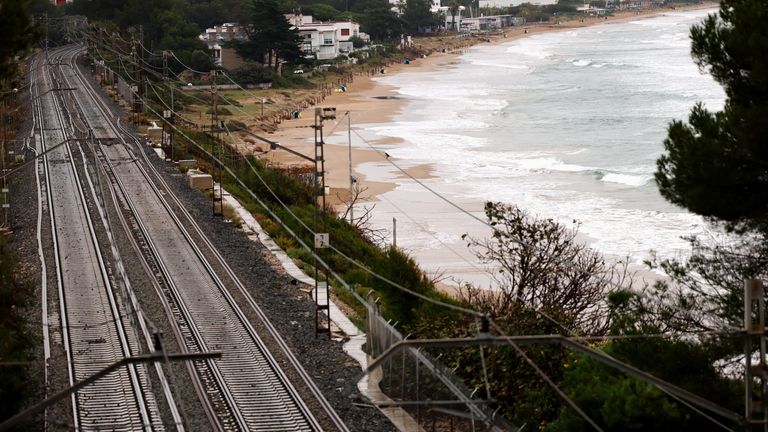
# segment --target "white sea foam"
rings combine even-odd
[[[603,175],[601,179],[604,182],[615,183],[624,185],[637,187],[638,186],[642,186],[648,183],[652,178],[651,176],[631,175],[627,174],[613,173],[608,173]]]
[[[591,168],[578,165],[568,164],[554,157],[548,157],[544,158],[520,159],[517,164],[522,168],[531,171],[550,171],[573,172],[582,172],[590,170]]]
[[[705,15],[699,12],[606,26],[538,35],[497,46],[479,47],[457,64],[437,72],[384,77],[379,80],[395,86],[410,102],[392,124],[358,126],[369,139],[386,136],[401,137],[405,143],[386,150],[406,166],[433,162],[437,178],[428,181],[431,187],[478,210],[483,200],[498,200],[519,205],[533,213],[567,222],[576,219],[593,246],[608,254],[643,259],[652,248],[665,258],[685,253],[688,245],[679,237],[704,230],[703,220],[665,202],[651,183],[656,159],[661,152],[667,125],[673,118],[684,118],[695,101],[704,100],[712,110],[722,106],[723,90],[707,76],[701,75],[691,60],[686,35],[688,26]],[[420,250],[434,251],[442,247],[435,237],[450,242],[477,222],[457,218],[452,208],[403,178],[386,163],[367,165],[362,171],[372,171],[371,181],[400,180],[401,186],[388,196],[396,206],[427,219],[413,223],[386,202],[380,203],[384,215],[377,219],[381,227],[391,227],[391,217],[398,217],[398,231],[407,237],[397,241],[418,255]],[[477,226],[476,233],[485,232],[488,227]]]

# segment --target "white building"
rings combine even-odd
[[[515,7],[520,5],[524,3],[529,3],[533,5],[537,5],[541,6],[546,5],[552,5],[557,4],[557,0],[479,0],[479,8],[498,8]]]
[[[465,32],[486,31],[513,26],[517,26],[525,24],[525,19],[521,17],[517,17],[510,15],[494,15],[492,16],[485,16],[473,18],[464,18],[462,22],[461,31]]]
[[[339,55],[339,45],[337,37],[337,29],[333,23],[318,23],[316,24],[305,24],[297,27],[302,41],[302,49],[306,56],[313,56],[319,60],[323,60],[335,58]]]
[[[354,49],[351,38],[357,37],[367,41],[370,37],[359,30],[359,24],[351,21],[323,22],[315,22],[311,15],[286,15],[286,19],[298,30],[302,41],[302,49],[306,56],[322,60],[332,59],[341,54],[351,53]]]
[[[343,53],[349,53],[354,50],[351,38],[358,37],[366,41],[370,39],[368,35],[359,31],[359,24],[350,21],[328,22],[314,22],[313,17],[309,15],[291,14],[285,16],[287,21],[298,31],[301,39],[300,47],[307,57],[313,57],[320,60],[332,59]],[[226,43],[235,40],[246,40],[248,36],[245,27],[232,23],[227,23],[207,29],[198,38],[206,43],[215,63],[228,69],[232,69],[242,64],[242,59],[236,54],[234,49],[223,47]]]

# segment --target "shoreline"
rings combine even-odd
[[[455,61],[463,54],[463,50],[458,53],[450,52],[436,52],[424,58],[411,59],[408,65],[400,63],[390,66],[384,75],[355,77],[355,81],[349,84],[346,92],[330,94],[323,103],[322,107],[337,107],[337,120],[326,121],[324,129],[324,137],[335,142],[325,146],[326,164],[326,185],[331,187],[331,205],[338,204],[337,194],[349,192],[349,145],[335,143],[340,137],[346,142],[347,119],[343,116],[348,112],[352,120],[351,129],[361,131],[360,126],[390,124],[409,101],[397,98],[396,88],[374,79],[406,72],[414,73],[435,71]],[[608,19],[588,17],[581,21],[567,21],[554,24],[536,24],[519,27],[511,27],[502,34],[489,35],[466,49],[472,49],[478,46],[499,44],[534,35],[651,18],[674,12],[713,8],[719,5],[715,0],[704,3],[671,9],[652,9],[636,12],[622,11]],[[283,122],[270,137],[293,150],[309,155],[313,154],[313,137],[310,127],[313,123],[313,106],[301,113],[300,118]],[[367,188],[366,201],[375,201],[377,197],[398,187],[400,183],[369,181],[366,174],[358,169],[365,163],[386,163],[385,156],[373,150],[353,144],[351,151],[353,174],[360,184]],[[273,163],[288,166],[305,164],[301,159],[286,152],[270,151],[261,157]],[[406,169],[417,179],[432,178],[433,165],[424,164]],[[404,143],[401,138],[385,137],[371,142],[379,146],[395,146]],[[352,141],[360,141],[359,137],[353,136]],[[408,178],[400,174],[397,179]]]
[[[383,83],[373,77],[361,76],[349,85],[347,93],[333,93],[323,102],[322,107],[334,106],[337,110],[337,120],[325,121],[325,134],[326,184],[330,187],[329,204],[335,206],[337,212],[344,213],[344,201],[349,195],[349,154],[346,111],[351,114],[353,176],[360,179],[358,184],[366,189],[361,195],[361,201],[369,207],[380,201],[384,207],[396,205],[383,195],[395,191],[414,205],[408,208],[411,213],[431,214],[423,195],[403,187],[415,183],[402,173],[395,172],[383,152],[387,147],[404,145],[405,141],[399,138],[383,137],[370,141],[380,152],[366,147],[355,132],[365,134],[368,127],[394,123],[410,101],[397,98],[397,88]],[[715,1],[683,8],[649,10],[642,13],[626,12],[608,19],[586,18],[582,21],[571,21],[558,24],[537,25],[515,28],[474,45],[499,44],[536,34],[571,30],[599,25],[639,20],[685,11],[716,8]],[[472,264],[449,246],[433,236],[442,245],[421,250],[418,255],[408,251],[417,261],[424,271],[437,279],[442,275],[459,275],[459,281],[470,281],[482,286],[490,283],[487,271]],[[305,154],[314,153],[312,130],[308,128],[314,121],[312,109],[302,113],[304,118],[284,122],[272,137],[287,147]],[[409,65],[397,64],[388,68],[384,76],[402,73],[434,72],[457,61],[461,54],[436,52],[427,57],[412,60]],[[415,165],[409,160],[392,158],[410,175],[419,180],[435,178],[434,172],[436,165],[431,163]],[[302,162],[286,152],[268,152],[265,158],[276,164],[290,165]],[[376,228],[388,227],[391,214],[379,209],[375,218]],[[461,202],[462,207],[482,218],[482,202]],[[454,220],[444,212],[437,211],[443,223],[464,224],[461,220]],[[459,282],[441,283],[441,288],[455,286]],[[388,175],[380,182],[380,171],[389,171]],[[430,244],[435,243],[432,238],[426,238]],[[477,276],[467,278],[468,273]]]

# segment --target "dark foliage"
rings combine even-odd
[[[249,84],[254,84],[270,82],[274,79],[274,73],[272,69],[268,68],[261,64],[252,62],[247,62],[230,72],[229,75],[233,80],[242,85]]]
[[[277,70],[281,60],[292,64],[303,58],[299,47],[300,39],[298,31],[287,22],[284,17],[284,11],[277,0],[252,0],[249,19],[248,39],[244,41],[235,41],[233,44],[239,55],[246,59],[265,64]]]
[[[723,0],[718,15],[711,15],[701,24],[691,28],[692,55],[702,70],[706,70],[724,87],[727,97],[723,112],[709,112],[702,104],[697,104],[692,110],[687,123],[675,121],[670,124],[667,138],[664,143],[666,152],[657,162],[656,180],[663,197],[694,212],[726,223],[729,228],[741,231],[756,231],[768,232],[768,123],[765,119],[768,112],[768,28],[765,23],[768,18],[768,3],[761,0]]]
[[[15,81],[19,75],[21,62],[17,60],[17,56],[23,56],[39,38],[40,34],[39,28],[33,24],[31,17],[28,11],[28,0],[0,0],[0,92],[7,92],[15,86]]]
[[[656,320],[641,308],[637,308],[638,296],[627,291],[613,293],[610,298],[612,313],[615,317],[611,330],[611,336],[639,336],[632,338],[615,340],[605,344],[601,349],[608,354],[655,376],[736,412],[743,412],[740,396],[742,384],[737,380],[725,378],[714,365],[720,358],[718,349],[712,349],[712,344],[721,345],[722,341],[707,339],[696,340],[691,338],[684,339],[670,334],[665,337],[653,337],[663,330],[664,323]],[[711,421],[683,405],[654,386],[604,365],[583,355],[571,354],[565,364],[566,371],[563,386],[567,394],[595,421],[607,430],[633,431],[689,431],[714,430],[715,426]],[[546,431],[590,431],[594,429],[580,416],[568,408],[563,408],[560,417],[548,427]]]
[[[18,282],[14,273],[16,263],[3,239],[0,239],[0,361],[10,364],[0,366],[0,419],[5,419],[18,412],[33,389],[28,384],[29,377],[26,363],[32,360],[32,348],[35,342],[28,332],[25,321],[21,314],[28,297],[31,293],[30,287]],[[18,361],[20,365],[12,365]]]

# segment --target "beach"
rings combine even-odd
[[[329,201],[339,212],[343,212],[343,201],[348,199],[350,186],[350,147],[347,142],[351,138],[351,155],[353,174],[363,191],[357,207],[379,205],[372,212],[381,213],[372,220],[378,228],[393,230],[390,220],[393,207],[411,215],[400,223],[422,224],[423,231],[432,233],[419,241],[409,230],[399,231],[402,239],[398,244],[411,245],[415,242],[429,242],[431,246],[419,249],[416,259],[434,279],[460,274],[453,282],[468,281],[481,285],[490,285],[485,268],[470,256],[460,240],[441,238],[440,229],[431,229],[418,218],[439,219],[439,224],[459,226],[469,225],[472,217],[482,219],[483,200],[475,198],[452,198],[468,215],[445,203],[435,203],[440,200],[415,182],[418,180],[433,185],[439,175],[434,164],[388,155],[387,149],[401,149],[409,144],[397,135],[371,131],[384,128],[402,120],[401,114],[413,101],[401,97],[396,86],[385,84],[388,79],[402,73],[432,75],[451,66],[459,60],[459,54],[437,52],[425,58],[411,59],[410,64],[396,64],[388,67],[384,73],[373,77],[356,76],[345,92],[331,93],[320,106],[336,108],[337,119],[324,121],[326,185],[330,186]],[[652,17],[682,10],[659,9],[638,14],[634,12],[619,14],[608,19],[588,18],[584,20],[509,29],[504,35],[498,35],[478,45],[502,44],[521,38],[549,32],[566,31],[592,26],[600,26]],[[314,114],[311,108],[301,113],[298,119],[283,122],[278,130],[269,137],[284,146],[306,155],[314,155]],[[282,165],[307,164],[284,150],[269,151],[262,157],[273,163]],[[467,229],[472,236],[479,236],[488,230],[477,223],[475,229]],[[690,7],[685,9],[716,7],[714,2]],[[394,191],[397,195],[397,201],[391,198]],[[389,241],[396,241],[390,233]],[[351,123],[351,134],[347,129]]]

